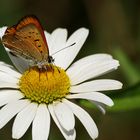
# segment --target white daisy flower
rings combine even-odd
[[[98,136],[98,131],[97,127],[95,123],[88,113],[79,106],[72,102],[71,100],[76,99],[84,99],[88,100],[93,103],[100,109],[105,113],[104,105],[108,106],[112,106],[113,102],[108,96],[104,95],[101,91],[121,89],[122,85],[119,81],[108,79],[91,80],[91,79],[118,68],[119,62],[107,54],[101,54],[91,55],[81,59],[71,65],[72,62],[78,53],[85,41],[88,35],[89,31],[85,28],[81,28],[74,32],[67,40],[67,30],[65,29],[58,28],[50,34],[46,32],[45,33],[49,47],[50,55],[63,48],[71,44],[76,43],[73,47],[69,47],[57,53],[53,56],[55,60],[55,65],[49,63],[47,66],[48,69],[45,71],[40,71],[38,67],[32,67],[28,70],[29,66],[27,62],[10,54],[8,48],[6,50],[15,66],[17,70],[14,67],[4,63],[5,62],[0,62],[0,106],[2,107],[0,111],[0,128],[4,127],[14,116],[16,116],[13,124],[12,133],[12,138],[17,139],[21,138],[25,133],[31,124],[32,122],[32,140],[47,140],[49,135],[51,119],[50,116],[52,117],[54,121],[66,140],[75,140],[76,136],[75,125],[75,116],[79,119],[87,131],[89,135],[92,139],[96,139]],[[0,36],[1,38],[4,34],[6,27],[0,28]]]

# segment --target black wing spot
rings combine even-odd
[[[13,56],[17,57],[17,55],[10,51],[9,53]]]
[[[41,45],[38,45],[38,47],[41,47]],[[42,54],[42,51],[41,52]]]
[[[34,41],[37,42],[35,41],[39,41],[39,39],[35,39]]]

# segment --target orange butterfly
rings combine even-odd
[[[53,59],[50,55],[49,57],[49,51],[46,39],[41,25],[37,17],[33,16],[27,16],[23,18],[17,24],[11,27],[7,28],[3,37],[2,38],[2,42],[6,48],[10,49],[10,50],[12,54],[32,61],[36,64],[43,65],[46,63],[50,63],[54,60]]]

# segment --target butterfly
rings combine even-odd
[[[23,17],[16,25],[7,28],[3,37],[2,38],[2,42],[6,48],[8,48],[13,55],[15,56],[24,58],[24,59],[32,61],[35,64],[39,65],[43,65],[47,63],[51,63],[55,60],[49,54],[49,50],[46,38],[42,27],[37,17],[35,16],[25,16],[27,17]]]

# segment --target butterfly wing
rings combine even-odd
[[[24,18],[18,23],[18,24],[12,27],[8,28],[7,29],[4,36],[2,37],[2,41],[5,46],[6,47],[10,49],[14,54],[22,57],[28,59],[33,60],[38,62],[43,61],[48,61],[49,53],[49,52],[45,36],[42,28],[37,18],[33,16],[29,16]]]

